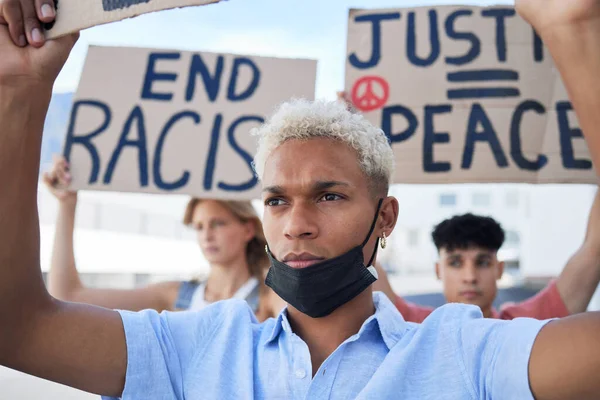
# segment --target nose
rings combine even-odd
[[[197,234],[198,242],[203,243],[209,242],[213,239],[214,235],[213,229],[210,227],[203,227],[202,229],[198,229]]]
[[[314,211],[310,209],[310,206],[299,204],[294,204],[288,214],[284,229],[285,236],[289,239],[314,239],[318,234],[318,227],[315,216]]]
[[[477,270],[473,263],[468,262],[463,266],[462,271],[462,279],[464,283],[473,285],[477,283]]]

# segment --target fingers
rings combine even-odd
[[[52,183],[54,179],[49,172],[44,172],[43,175],[43,181],[48,187],[52,187],[53,185],[53,183]]]
[[[70,172],[69,163],[61,156],[54,156],[54,164],[52,170],[44,175],[48,177],[48,181],[52,187],[66,187],[70,185],[72,178]]]
[[[24,28],[28,43],[35,47],[41,47],[44,43],[45,40],[43,31],[39,20],[34,2],[31,0],[20,0],[21,6],[22,16],[24,23]]]
[[[26,45],[27,41],[24,29],[24,25],[23,16],[20,3],[18,0],[4,0],[0,2],[0,14],[2,17],[1,23],[8,26],[11,38],[16,45],[22,47]]]
[[[51,23],[55,18],[56,14],[54,0],[35,0],[35,6],[38,18],[41,22],[46,23]]]
[[[52,170],[54,171],[47,172],[43,174],[43,181],[51,193],[60,201],[64,200],[70,197],[73,192],[69,191],[68,188],[71,182],[70,174],[67,173],[67,176],[64,176],[64,171],[62,172],[63,176],[59,176],[61,172],[58,170]]]
[[[0,24],[8,25],[11,38],[16,45],[23,47],[28,43],[35,47],[41,47],[45,41],[42,23],[50,23],[54,21],[56,16],[55,0],[0,0]]]
[[[337,97],[339,101],[342,101],[347,103],[351,103],[351,101],[348,94],[344,91],[341,91],[337,92]]]

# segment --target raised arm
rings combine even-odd
[[[557,288],[568,310],[571,314],[580,313],[586,311],[590,301],[600,282],[600,191],[597,192],[589,214],[586,235],[583,243],[576,253],[571,257],[557,280]]]
[[[548,47],[554,59],[564,81],[588,145],[597,174],[600,170],[600,78],[600,0],[517,0],[516,5],[520,14],[533,25]],[[597,376],[600,369],[600,313],[585,313],[552,322],[542,329],[533,345],[529,365],[529,378],[531,388],[537,400],[596,398],[600,392],[600,381]]]
[[[44,174],[44,182],[50,191],[58,200],[59,205],[50,270],[48,276],[48,289],[51,295],[60,300],[91,304],[108,308],[135,311],[146,309],[154,309],[158,311],[173,310],[181,282],[164,282],[130,290],[91,288],[86,287],[81,280],[76,265],[74,253],[74,232],[77,201],[77,193],[68,189],[71,179],[67,161],[61,157],[57,157],[51,170]]]
[[[67,162],[64,158],[55,156],[52,169],[43,175],[43,180],[48,189],[58,201],[58,212],[56,221],[54,241],[50,267],[48,275],[48,289],[51,295],[61,300],[72,301],[73,294],[83,286],[76,267],[74,252],[74,233],[76,209],[78,196],[77,192],[68,190],[67,188],[71,180]]]
[[[92,392],[119,396],[123,388],[127,362],[126,344],[122,321],[117,312],[90,306],[65,303],[53,299],[45,290],[40,269],[40,247],[37,205],[37,187],[42,131],[54,81],[76,40],[75,35],[46,43],[39,48],[16,46],[11,40],[7,26],[0,23],[0,189],[0,224],[3,234],[0,244],[0,318],[0,365]],[[18,43],[25,25],[30,38],[32,29],[40,30],[33,1],[0,0],[0,19],[9,23]],[[39,7],[48,0],[35,1]]]

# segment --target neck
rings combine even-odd
[[[252,277],[244,254],[240,259],[224,264],[211,264],[209,277],[208,277],[205,290],[205,300],[212,302],[229,299]]]
[[[304,340],[310,351],[314,376],[323,362],[347,339],[358,332],[365,320],[374,314],[375,310],[373,301],[372,288],[369,287],[355,298],[340,307],[326,317],[318,318],[312,318],[302,313],[288,304],[288,317],[293,331]]]
[[[493,313],[492,308],[493,307],[489,306],[485,308],[480,307],[483,314],[484,318],[493,318]]]

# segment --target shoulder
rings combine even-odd
[[[431,311],[430,314],[419,323],[411,323],[409,337],[411,341],[427,342],[426,350],[434,352],[438,352],[443,349],[444,353],[450,352],[455,353],[460,346],[465,328],[467,325],[473,330],[481,329],[481,325],[487,325],[479,308],[475,306],[462,304],[447,304]]]
[[[480,398],[483,391],[490,393],[492,398],[531,398],[528,382],[527,368],[532,347],[539,332],[546,322],[528,318],[520,318],[510,321],[488,318],[484,318],[479,307],[468,305],[449,304],[436,309],[419,327],[419,334],[426,338],[429,351],[436,355],[442,354],[453,360],[458,365],[464,380],[475,398]]]
[[[254,314],[245,300],[241,299],[229,299],[212,303],[206,307],[198,311],[180,312],[174,312],[165,314],[169,324],[172,328],[177,328],[181,325],[181,329],[190,329],[189,322],[194,325],[205,326],[217,328],[223,326],[231,327],[232,325],[249,324],[256,322]]]
[[[431,324],[429,325],[441,324],[459,327],[463,322],[468,321],[480,320],[484,318],[480,308],[476,306],[456,303],[449,303],[435,309],[430,310],[430,314],[428,316],[423,322],[423,324]]]
[[[488,341],[500,333],[502,325],[510,322],[500,320],[484,318],[482,313],[479,307],[471,305],[450,303],[442,306],[436,309],[426,318],[418,326],[416,334],[430,341],[434,341],[447,350],[459,355],[464,345],[469,346],[478,346],[478,343],[482,343]]]
[[[171,335],[192,338],[190,337],[203,336],[219,329],[236,325],[251,324],[257,321],[245,300],[232,299],[214,303],[198,311],[177,312],[165,311],[159,313],[153,310],[146,310],[139,312],[134,312],[119,310],[126,332],[145,332],[149,330],[157,332],[162,331],[168,331]]]
[[[179,398],[183,396],[173,394],[173,390],[183,387],[186,372],[203,365],[205,371],[215,372],[222,361],[220,357],[229,351],[237,354],[252,355],[256,345],[256,332],[259,325],[245,300],[232,299],[215,303],[199,311],[175,312],[166,311],[159,313],[154,310],[146,310],[139,312],[119,311],[123,321],[127,347],[127,373],[123,398]],[[210,354],[212,363],[204,357]],[[153,394],[141,396],[140,393]]]

